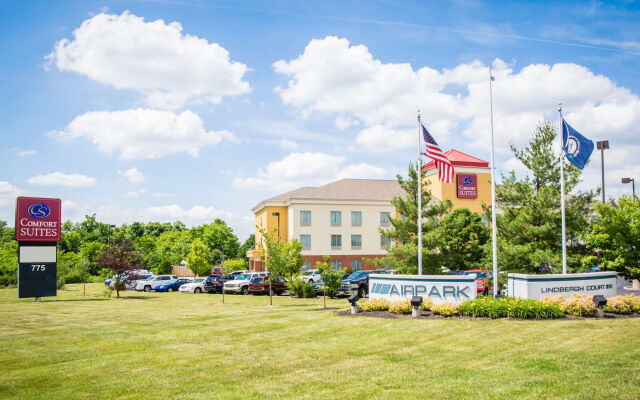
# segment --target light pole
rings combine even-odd
[[[634,178],[622,178],[621,182],[624,184],[626,184],[631,183],[632,185],[633,201],[635,202],[636,197],[635,196],[635,183]]]
[[[608,140],[603,140],[605,141],[598,141],[597,144],[597,149],[601,151],[601,163],[602,185],[602,202],[604,205],[605,201],[605,187],[604,166],[604,150],[609,149],[609,144]]]
[[[280,235],[279,231],[280,225],[280,213],[278,212],[273,212],[272,215],[277,217],[277,232],[278,242],[280,242]],[[269,274],[269,289],[270,305],[272,305],[272,282],[273,276]]]

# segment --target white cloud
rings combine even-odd
[[[181,24],[177,22],[166,23],[162,20],[149,22],[126,11],[120,15],[100,13],[85,21],[74,31],[72,40],[64,39],[57,42],[53,52],[46,57],[62,71],[71,71],[117,89],[128,89],[138,91],[150,106],[160,108],[179,108],[188,102],[202,102],[219,103],[224,96],[237,96],[251,91],[250,84],[242,79],[248,70],[246,65],[230,60],[229,52],[218,44],[193,35],[183,34]]]
[[[197,225],[211,222],[216,218],[220,218],[224,220],[229,220],[237,218],[234,214],[212,207],[197,205],[189,209],[184,209],[179,205],[174,204],[170,205],[150,207],[142,211],[141,215],[144,220],[152,221],[169,222],[180,220],[188,225]]]
[[[143,188],[136,191],[130,191],[123,194],[123,197],[128,198],[133,198],[146,193],[146,189]]]
[[[202,121],[199,116],[188,110],[178,114],[168,111],[164,111],[144,109],[131,109],[122,111],[104,111],[88,112],[74,118],[63,131],[51,132],[51,135],[59,139],[73,139],[82,137],[91,140],[102,153],[112,154],[119,151],[119,159],[136,159],[159,158],[170,154],[185,152],[192,156],[198,156],[200,147],[218,144],[224,140],[237,142],[237,138],[230,131],[205,131]]]
[[[118,174],[119,174],[127,179],[132,183],[139,183],[143,182],[146,178],[136,167],[134,167],[127,170],[121,171],[123,170],[118,170]]]
[[[170,193],[155,192],[151,194],[153,195],[151,196],[158,197],[170,197],[174,196],[174,195]]]
[[[0,209],[10,209],[15,212],[16,198],[19,196],[27,194],[25,191],[11,184],[7,181],[0,181]],[[2,214],[11,215],[7,212]]]
[[[245,188],[269,190],[283,190],[306,186],[322,185],[343,178],[379,178],[384,177],[385,173],[383,169],[375,167],[365,163],[354,165],[343,165],[346,160],[345,156],[335,156],[324,153],[306,153],[294,152],[280,160],[269,163],[266,168],[259,169],[255,177],[238,178],[233,181],[233,188]]]
[[[362,130],[357,136],[355,141],[356,145],[349,148],[353,151],[360,151],[364,149],[370,152],[379,153],[386,152],[413,146],[417,147],[417,129],[411,130],[407,129],[403,130],[396,130],[380,125],[376,125]]]
[[[286,150],[293,150],[297,148],[298,146],[298,144],[296,142],[283,138],[280,142],[281,147],[285,149]]]
[[[37,151],[35,150],[22,150],[18,151],[17,155],[22,157],[23,156],[37,155]]]
[[[409,63],[384,63],[374,57],[364,45],[351,45],[347,39],[330,36],[312,40],[296,59],[276,61],[273,65],[275,71],[289,78],[287,86],[274,88],[284,103],[301,111],[303,116],[319,113],[334,117],[336,127],[345,128],[360,122],[364,125],[354,143],[371,152],[388,145],[391,150],[413,145],[406,132],[416,127],[416,108],[421,109],[423,121],[444,150],[454,145],[463,151],[486,150],[490,139],[488,66],[478,61],[458,65],[453,68],[438,70],[425,66],[414,70]],[[528,141],[537,124],[545,120],[557,121],[557,102],[562,101],[566,118],[581,132],[595,140],[602,135],[616,136],[633,144],[640,124],[640,97],[603,76],[595,74],[586,67],[571,63],[550,65],[532,64],[517,71],[499,58],[493,62],[495,80],[493,90],[496,152],[509,155],[508,141],[521,145]],[[398,141],[390,141],[388,134],[397,135]]]
[[[55,186],[80,187],[85,187],[94,186],[96,183],[96,179],[85,175],[75,173],[73,174],[66,174],[59,172],[55,172],[47,174],[40,174],[30,178],[26,181],[32,185]]]

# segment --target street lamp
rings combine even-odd
[[[111,229],[116,227],[116,225],[109,224],[111,225],[109,225],[109,229],[108,242],[109,246],[111,246]]]
[[[635,203],[635,183],[634,178],[622,178],[621,182],[624,184],[626,184],[631,183],[632,185],[633,200]]]
[[[605,201],[605,188],[604,167],[604,150],[609,149],[609,144],[608,140],[603,140],[605,141],[598,141],[597,144],[597,149],[602,151],[601,152],[601,163],[602,185],[602,202],[604,205]]]
[[[273,212],[272,215],[277,217],[277,229],[278,241],[280,241],[280,235],[279,231],[280,223],[280,213],[278,212]]]

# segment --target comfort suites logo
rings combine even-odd
[[[51,211],[50,207],[43,203],[37,203],[30,205],[27,210],[27,213],[32,217],[36,219],[43,219],[49,216],[51,212]]]
[[[457,174],[457,198],[477,198],[477,178],[476,174]]]

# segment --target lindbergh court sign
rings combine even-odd
[[[17,197],[15,232],[17,241],[45,241],[56,242],[60,240],[61,220],[61,199],[45,198]]]
[[[617,274],[614,272],[600,272],[598,273],[560,274],[531,275],[511,273],[508,277],[508,293],[510,297],[538,299],[560,295],[564,297],[571,297],[574,293],[578,294],[597,295],[603,295],[608,298],[617,295]]]
[[[412,296],[430,297],[434,304],[450,303],[459,304],[466,300],[475,299],[477,295],[476,281],[475,276],[422,275],[401,275],[371,274],[369,277],[369,299],[382,298],[392,301],[397,301],[407,299],[411,299]]]

